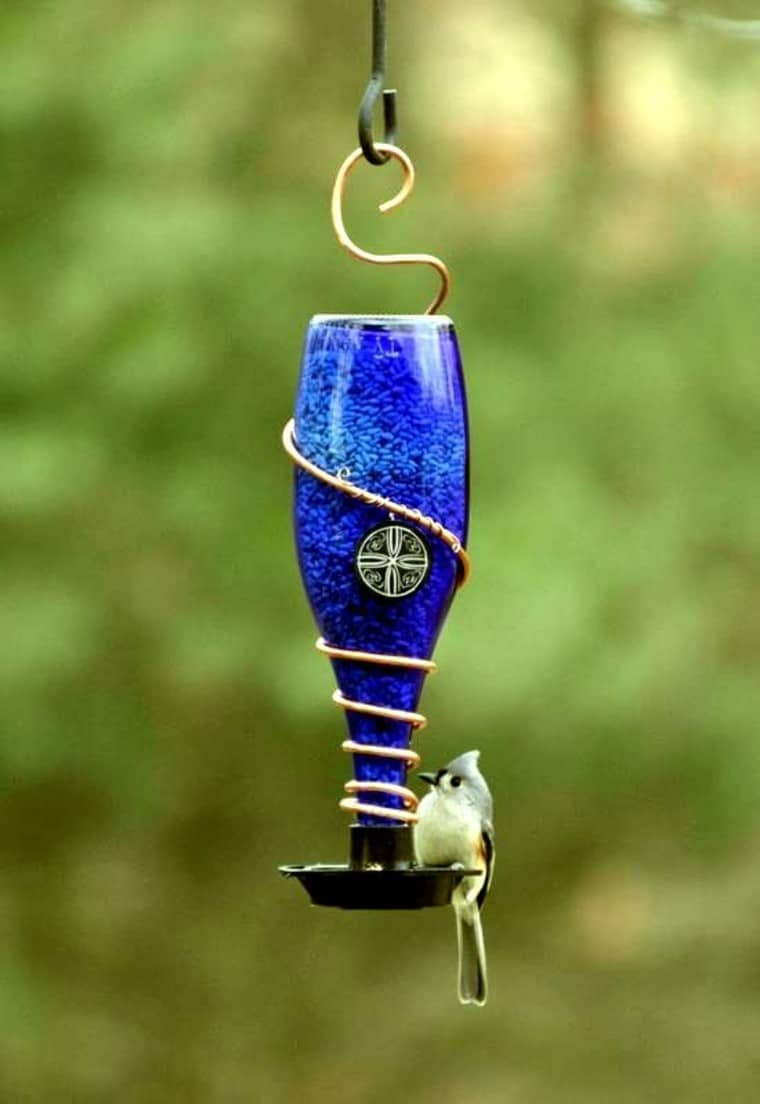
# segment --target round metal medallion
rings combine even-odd
[[[392,523],[371,530],[360,542],[355,559],[356,571],[363,584],[374,593],[386,598],[402,598],[413,594],[426,579],[430,566],[430,555],[427,545],[419,533],[404,525]]]

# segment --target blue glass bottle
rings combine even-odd
[[[326,472],[433,519],[466,543],[468,518],[468,437],[466,404],[460,356],[454,326],[449,318],[435,315],[355,316],[317,315],[308,326],[295,414],[294,442],[302,457]],[[322,637],[332,648],[429,660],[463,569],[455,550],[427,526],[394,514],[386,506],[366,504],[296,467],[294,516],[298,555],[305,588]],[[416,713],[425,675],[424,670],[332,658],[339,691],[349,701]],[[350,737],[356,744],[401,749],[410,747],[411,722],[346,709]],[[405,785],[406,761],[358,753],[353,758],[357,782]],[[399,809],[403,802],[397,794],[370,789],[357,797],[382,808]],[[399,826],[394,818],[360,813],[359,823],[371,826]]]

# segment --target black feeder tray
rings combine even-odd
[[[286,878],[297,878],[310,896],[312,904],[354,910],[407,910],[450,905],[453,892],[464,877],[482,872],[454,867],[419,866],[414,864],[411,829],[353,825],[350,831],[350,860],[348,865],[329,865],[325,864],[280,866],[279,870]]]

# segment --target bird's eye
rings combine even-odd
[[[457,776],[453,776],[451,779],[451,786],[455,788],[459,787],[462,781],[461,777]]]

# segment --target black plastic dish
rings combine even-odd
[[[444,906],[450,904],[453,891],[465,876],[481,874],[476,870],[468,870],[449,867],[427,867],[417,866],[404,869],[357,869],[344,865],[328,865],[317,864],[309,866],[292,865],[279,867],[280,873],[287,878],[297,878],[309,895],[314,905],[354,910],[402,910]]]

